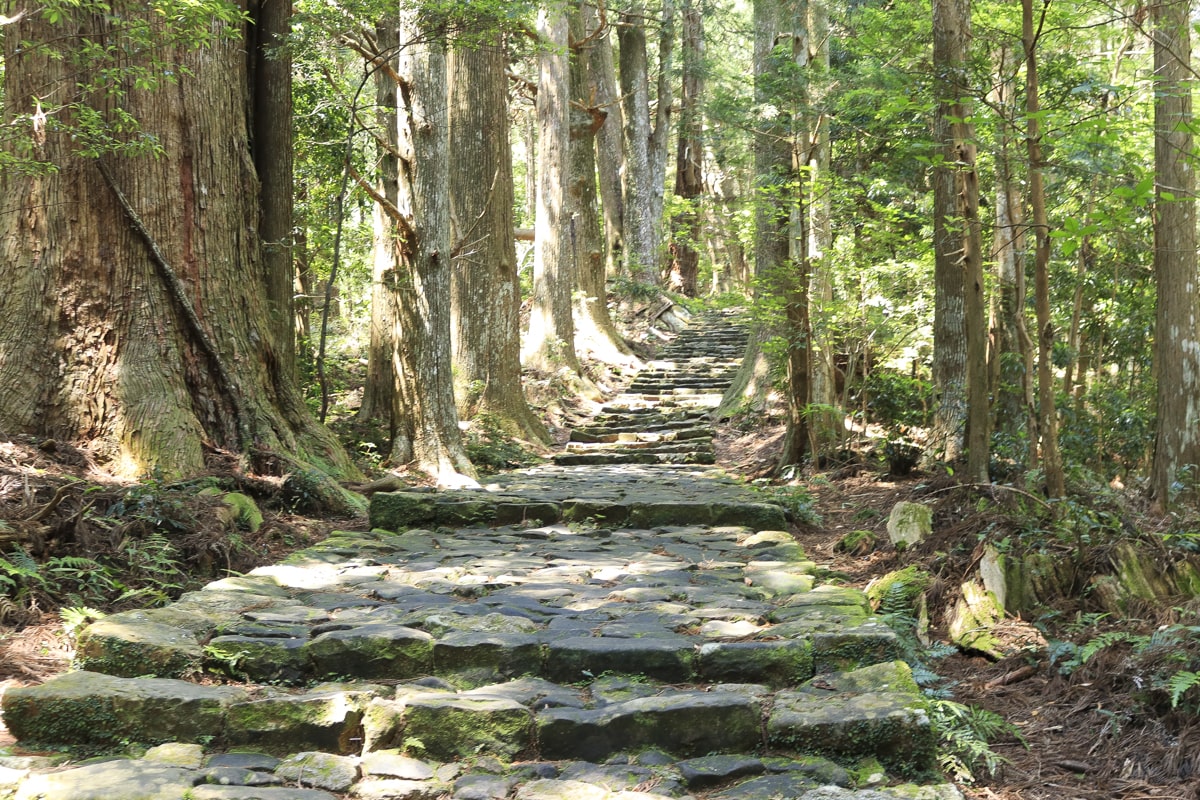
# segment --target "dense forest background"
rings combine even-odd
[[[5,265],[14,287],[4,305],[5,378],[0,407],[5,429],[87,442],[114,473],[186,475],[203,469],[207,447],[250,458],[296,460],[339,478],[353,468],[319,425],[339,402],[387,430],[376,452],[388,463],[470,476],[457,425],[481,416],[526,441],[549,441],[521,396],[521,370],[589,379],[579,357],[628,366],[636,359],[608,312],[711,299],[746,306],[758,332],[746,381],[723,412],[746,412],[777,390],[789,409],[781,468],[836,458],[864,432],[977,482],[1012,480],[1060,498],[1069,476],[1142,486],[1160,512],[1192,487],[1194,378],[1190,14],[1186,3],[830,3],[740,4],[673,1],[658,5],[312,4],[151,3],[147,8],[73,1],[10,14],[5,29]],[[133,342],[146,302],[179,321]],[[368,374],[336,386],[331,371],[366,353]],[[145,381],[130,364],[155,359],[185,364]]]
[[[838,481],[885,476],[935,500],[935,543],[870,564],[877,571],[913,565],[905,618],[966,601],[958,583],[983,560],[1015,586],[994,616],[1045,620],[1039,652],[1002,634],[988,657],[1047,661],[1065,679],[1103,661],[1130,724],[1150,719],[1176,737],[1197,705],[1196,626],[1200,404],[1191,2],[1103,0],[622,0],[615,2],[164,0],[47,0],[36,7],[8,0],[3,6],[3,116],[0,127],[0,452],[6,465],[0,570],[4,620],[23,624],[60,605],[76,623],[111,605],[165,601],[203,571],[233,569],[287,549],[306,529],[287,515],[352,517],[363,510],[362,490],[405,484],[472,485],[484,472],[536,461],[591,404],[617,388],[686,317],[711,307],[740,308],[754,333],[739,379],[717,413],[762,482],[778,486],[811,531],[864,527],[887,509],[850,517]],[[249,527],[230,491],[254,495],[277,515]],[[835,535],[843,559],[877,550]],[[233,516],[201,532],[218,505]]]

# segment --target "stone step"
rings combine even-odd
[[[68,673],[39,686],[10,688],[2,702],[11,733],[28,746],[114,747],[128,741],[202,743],[221,748],[253,747],[273,756],[316,751],[347,756],[387,753],[419,741],[422,756],[441,762],[480,758],[603,762],[617,755],[657,750],[677,759],[768,751],[789,756],[819,756],[846,763],[873,756],[894,774],[911,776],[930,772],[935,766],[935,739],[909,668],[900,661],[820,675],[789,690],[777,690],[763,683],[711,684],[682,689],[650,677],[583,674],[571,684],[526,677],[466,690],[440,685],[346,682],[290,691],[271,687],[201,686],[178,679],[116,677],[85,671]],[[781,658],[778,669],[798,668]]]
[[[552,459],[555,464],[565,466],[602,466],[626,464],[633,465],[712,465],[716,463],[715,453],[709,451],[659,452],[636,450],[578,453],[567,452],[556,454]]]

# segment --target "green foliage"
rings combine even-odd
[[[799,485],[787,485],[766,487],[754,486],[757,490],[766,495],[767,500],[783,507],[790,518],[798,523],[815,527],[821,525],[822,519],[816,508],[817,504],[817,499],[806,486]]]
[[[1197,643],[1200,625],[1179,622],[1160,626],[1149,632],[1135,629],[1136,620],[1126,621],[1126,627],[1096,630],[1106,615],[1101,615],[1068,627],[1067,632],[1077,634],[1079,641],[1048,638],[1049,661],[1065,676],[1088,669],[1102,669],[1108,680],[1119,682],[1114,691],[1121,691],[1120,683],[1128,682],[1127,694],[1138,704],[1160,712],[1175,708],[1192,715],[1200,714],[1200,692],[1191,691],[1200,684],[1200,648]],[[1102,653],[1106,656],[1101,667],[1090,666]]]
[[[4,149],[6,166],[26,172],[54,171],[58,165],[45,163],[31,143],[51,132],[66,132],[76,154],[96,158],[108,154],[137,155],[154,154],[160,150],[156,132],[142,130],[139,121],[123,109],[127,98],[136,93],[152,93],[185,77],[187,68],[178,60],[178,52],[206,48],[223,39],[241,36],[247,17],[237,4],[228,0],[153,0],[141,9],[106,0],[46,0],[34,13],[55,32],[40,41],[25,40],[19,46],[26,56],[48,58],[70,71],[67,84],[41,97],[30,98],[32,108],[4,132],[15,137]]]
[[[934,406],[933,387],[929,381],[913,377],[891,369],[882,368],[873,370],[861,381],[856,392],[852,392],[851,399],[856,407],[866,406],[870,421],[879,423],[888,428],[915,427],[925,427],[931,424]]]
[[[994,712],[944,699],[926,699],[926,707],[932,725],[939,738],[938,759],[943,772],[958,783],[974,783],[981,771],[990,777],[1007,761],[992,749],[991,742],[1004,738],[1014,738],[1028,746],[1019,729]]]
[[[473,464],[485,474],[498,472],[502,470],[528,466],[537,462],[537,457],[515,440],[502,419],[494,414],[482,413],[474,419],[468,432],[465,443],[468,456]]]

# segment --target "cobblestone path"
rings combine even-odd
[[[712,429],[704,413],[716,405],[744,348],[744,334],[725,316],[702,318],[590,424],[573,432],[571,446],[548,465],[503,475],[479,491],[378,493],[371,500],[371,531],[343,531],[279,564],[213,583],[165,608],[116,614],[92,625],[79,640],[79,669],[36,687],[9,690],[2,699],[6,724],[23,745],[119,748],[133,742],[156,745],[138,757],[63,766],[57,756],[0,756],[0,790],[22,800],[329,800],[334,797],[477,800],[648,800],[707,796],[713,800],[959,798],[936,774],[935,737],[895,635],[874,617],[860,592],[828,583],[788,532],[784,509],[712,467]]]

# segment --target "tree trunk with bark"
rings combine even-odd
[[[1038,332],[1038,421],[1040,445],[1040,460],[1046,483],[1046,493],[1053,498],[1065,497],[1065,477],[1058,445],[1055,393],[1056,386],[1052,360],[1054,333],[1051,317],[1049,278],[1050,232],[1046,209],[1043,176],[1044,162],[1041,149],[1039,83],[1037,52],[1041,21],[1035,30],[1032,0],[1023,0],[1023,39],[1026,64],[1026,141],[1029,164],[1029,196],[1034,243],[1035,301]]]
[[[634,0],[630,8],[622,13],[618,28],[619,48],[619,76],[624,121],[623,246],[624,271],[633,282],[647,286],[658,286],[661,243],[660,225],[663,205],[663,182],[671,99],[669,76],[673,44],[674,0],[664,0],[659,48],[659,76],[656,102],[652,107],[646,28],[646,8],[644,0]]]
[[[512,434],[549,444],[549,433],[527,405],[521,385],[519,313],[520,300],[514,236],[512,156],[508,137],[507,56],[498,40],[489,46],[456,48],[450,55],[449,88],[451,242],[454,259],[452,281],[452,320],[455,394],[460,416],[468,418],[484,413],[494,416]]]
[[[400,53],[397,68],[397,202],[394,208],[386,208],[396,263],[381,276],[387,320],[391,327],[392,369],[395,378],[394,419],[412,445],[414,466],[432,475],[442,486],[460,485],[475,474],[463,446],[453,394],[450,321],[452,259],[450,233],[450,203],[445,181],[450,168],[447,103],[447,72],[445,44],[423,26],[422,16],[414,10],[403,10],[399,17]]]
[[[297,380],[296,341],[294,326],[295,310],[295,283],[293,227],[292,60],[286,40],[290,32],[292,0],[251,0],[249,34],[252,38],[252,99],[250,116],[253,159],[260,181],[260,205],[262,209],[259,234],[262,245],[262,270],[269,310],[270,331],[279,355],[278,366],[288,380]]]
[[[0,429],[76,442],[117,475],[134,478],[154,470],[175,478],[203,472],[207,456],[220,449],[246,458],[253,469],[272,471],[317,467],[331,475],[351,477],[357,473],[339,444],[307,411],[274,337],[258,239],[260,186],[251,155],[247,117],[249,81],[242,30],[216,20],[205,29],[222,33],[197,48],[178,40],[154,51],[177,79],[156,88],[112,92],[106,87],[67,98],[63,107],[43,109],[32,98],[45,95],[45,86],[88,87],[98,70],[81,51],[67,49],[85,40],[123,43],[122,24],[137,23],[159,32],[165,21],[143,4],[117,3],[113,14],[67,13],[56,25],[34,12],[4,26],[5,120],[28,124],[28,138],[7,140],[14,153],[54,165],[54,171],[3,171],[0,191],[10,212],[0,217],[0,273],[6,290],[0,294]],[[133,116],[162,149],[155,157],[131,152],[135,146],[110,126],[118,109]],[[79,145],[98,149],[100,157],[84,157]],[[53,114],[58,125],[47,126],[41,112]]]
[[[1157,424],[1150,488],[1154,508],[1161,513],[1170,508],[1172,489],[1184,469],[1192,470],[1189,480],[1194,484],[1200,459],[1200,336],[1197,325],[1197,267],[1195,201],[1196,181],[1193,165],[1193,136],[1190,5],[1186,0],[1163,0],[1153,6],[1155,154],[1155,266],[1157,303],[1155,341],[1155,365],[1157,372]]]
[[[1036,415],[1033,402],[1033,356],[1025,321],[1025,275],[1022,257],[1025,239],[1024,218],[1018,181],[1014,171],[1014,146],[1010,126],[1002,125],[998,135],[995,157],[995,218],[992,250],[996,261],[996,289],[993,296],[991,324],[993,343],[989,356],[989,385],[993,399],[994,429],[1014,443],[1024,436],[1031,446],[1025,455],[1027,469],[1036,463]],[[1015,58],[1008,47],[1002,47],[997,57],[997,77],[992,100],[1005,119],[1017,119],[1018,111],[1013,74]]]
[[[588,69],[591,77],[590,104],[605,112],[605,118],[595,135],[598,182],[604,223],[606,276],[615,276],[619,273],[623,246],[623,217],[622,174],[624,169],[623,136],[624,127],[621,101],[614,67],[612,33],[615,27],[606,15],[605,29],[588,50]]]
[[[537,209],[535,232],[534,288],[527,336],[523,346],[523,359],[526,365],[544,371],[554,371],[565,366],[578,374],[580,366],[574,346],[575,335],[571,300],[576,284],[570,257],[569,220],[564,217],[565,181],[569,143],[569,106],[568,19],[562,8],[540,10],[538,17],[538,29],[542,42],[539,64],[537,115],[539,126],[538,144]]]
[[[594,47],[609,47],[604,35],[608,27],[606,20],[599,19],[593,6],[585,0],[572,8],[569,20],[569,32],[571,43],[570,78],[570,139],[564,214],[569,223],[573,270],[578,277],[579,290],[574,307],[576,349],[606,363],[634,365],[637,361],[617,330],[607,306],[605,245],[597,194],[596,135],[607,121],[607,109],[595,105],[590,92],[593,86],[591,66],[595,60],[589,51]]]
[[[986,483],[989,455],[990,417],[987,393],[987,376],[980,225],[978,215],[978,181],[975,166],[974,126],[970,123],[969,88],[966,76],[967,47],[970,40],[970,8],[968,0],[933,0],[933,60],[938,108],[935,120],[934,140],[941,149],[942,159],[934,171],[935,316],[934,329],[934,383],[939,396],[927,461],[956,462],[966,449],[969,479]]]
[[[790,179],[792,151],[786,121],[780,114],[761,114],[754,122],[753,152],[755,181],[753,201],[754,215],[754,244],[753,275],[756,280],[767,280],[788,268],[789,248],[789,213],[783,201],[786,194],[783,188]],[[715,414],[719,419],[740,411],[765,411],[768,393],[772,390],[768,366],[762,351],[762,342],[769,334],[762,322],[754,326],[740,367]],[[755,106],[764,109],[776,102],[771,89],[781,68],[781,56],[775,48],[783,20],[783,10],[778,0],[755,0],[753,5],[754,47],[753,61]]]
[[[686,205],[685,210],[672,220],[671,262],[668,288],[689,297],[697,297],[700,254],[701,213],[700,204],[704,187],[703,174],[703,120],[702,97],[704,90],[704,68],[705,48],[703,22],[699,8],[690,0],[682,0],[682,89],[680,95],[680,119],[677,145],[674,192]]]

